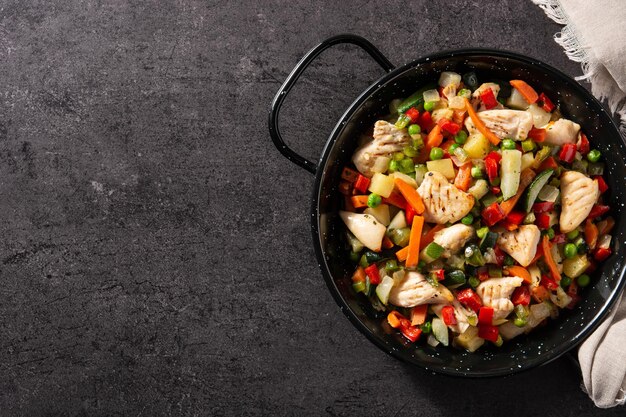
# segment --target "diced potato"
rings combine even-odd
[[[585,270],[589,267],[589,262],[586,255],[582,254],[583,255],[577,255],[572,258],[566,258],[563,263],[563,273],[569,277],[573,279],[583,274]]]
[[[394,178],[394,180],[397,178],[402,180],[413,187],[416,188],[418,187],[416,180],[408,175],[398,171],[388,175],[393,178]]]
[[[381,196],[386,198],[391,194],[394,188],[394,179],[386,175],[379,173],[375,173],[371,180],[368,190]]]
[[[478,337],[478,328],[473,326],[469,326],[465,331],[454,339],[455,344],[463,348],[464,348],[470,352],[474,352],[484,344],[484,339]]]
[[[438,85],[441,87],[445,87],[449,85],[459,86],[461,82],[461,75],[457,73],[448,71],[445,71],[441,73],[438,81]]]
[[[404,211],[400,210],[393,218],[387,227],[388,231],[394,230],[395,229],[399,229],[407,227],[407,225]]]
[[[385,226],[388,226],[390,223],[390,217],[389,206],[386,204],[381,204],[374,208],[369,207],[363,211],[365,214],[369,214],[373,216],[381,223]]]
[[[453,164],[450,158],[436,160],[432,161],[428,161],[427,164],[428,171],[438,172],[442,174],[450,180],[454,179],[456,174],[455,173]]]
[[[454,112],[452,109],[448,108],[442,108],[440,109],[434,110],[432,113],[432,118],[433,122],[437,123],[439,120],[444,119],[450,120],[453,118]]]
[[[476,200],[479,200],[487,194],[489,190],[487,181],[483,179],[478,179],[475,184],[471,187],[469,188],[468,192],[472,195],[473,195]]]
[[[529,107],[529,104],[517,89],[512,88],[510,97],[506,100],[506,106],[514,109],[525,110]]]
[[[533,117],[533,125],[538,128],[542,128],[550,122],[551,113],[547,112],[534,103],[529,106],[527,110]]]
[[[521,170],[521,163],[522,153],[518,150],[502,150],[501,171],[501,188],[503,195],[503,199],[506,200],[510,198],[516,194],[519,187]]]
[[[449,99],[448,106],[451,109],[461,110],[465,108],[465,103],[464,98],[459,96],[456,96]]]
[[[432,102],[440,100],[440,96],[438,90],[434,89],[430,89],[432,90],[428,90],[423,93],[423,98],[425,102],[434,101]]]
[[[474,159],[481,159],[485,157],[488,153],[490,149],[490,143],[488,139],[482,134],[477,132],[469,136],[463,148],[467,153],[469,158]]]
[[[522,171],[532,166],[534,161],[534,156],[532,152],[527,152],[522,155],[521,168]]]

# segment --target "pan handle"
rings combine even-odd
[[[279,89],[272,102],[269,117],[269,129],[270,135],[274,144],[281,153],[288,159],[301,167],[314,174],[316,173],[317,165],[296,153],[285,144],[279,129],[278,120],[279,113],[283,103],[287,95],[306,68],[310,65],[313,60],[325,50],[335,45],[342,44],[353,44],[358,46],[370,55],[385,71],[390,72],[395,68],[393,64],[371,43],[362,37],[351,34],[341,34],[327,39],[322,42],[309,51],[296,65]]]

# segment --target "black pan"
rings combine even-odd
[[[340,308],[358,330],[384,351],[401,360],[435,372],[458,376],[480,377],[512,374],[550,362],[577,346],[600,324],[618,298],[625,283],[625,261],[621,245],[624,240],[625,226],[618,213],[626,202],[622,184],[626,175],[625,161],[626,148],[617,126],[603,106],[584,88],[564,73],[538,60],[509,52],[484,49],[469,49],[438,53],[417,59],[396,69],[383,54],[365,39],[354,35],[340,35],[325,40],[306,54],[283,83],[272,103],[269,118],[270,134],[275,145],[284,156],[315,175],[311,212],[313,242],[322,274],[330,291]],[[386,320],[371,309],[368,301],[355,294],[351,288],[350,276],[353,271],[341,235],[343,226],[338,216],[341,200],[338,185],[342,168],[350,163],[350,157],[355,149],[359,135],[369,129],[378,118],[384,116],[392,99],[406,97],[425,84],[436,80],[440,71],[476,72],[480,81],[522,79],[546,93],[560,108],[564,116],[579,123],[594,147],[601,151],[607,166],[605,177],[610,188],[607,198],[617,220],[613,235],[614,255],[602,263],[592,279],[592,285],[582,291],[582,302],[572,311],[563,311],[559,318],[525,336],[521,336],[499,348],[490,346],[473,353],[445,347],[432,348],[424,343],[410,344],[386,324]],[[346,43],[362,47],[387,73],[370,86],[349,106],[332,131],[317,164],[302,157],[286,146],[281,136],[278,123],[279,112],[285,98],[306,67],[323,51],[331,46]]]

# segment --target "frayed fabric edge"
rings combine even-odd
[[[563,8],[558,0],[530,0],[541,8],[548,17],[557,23],[564,25],[563,29],[554,36],[555,41],[563,48],[568,58],[581,64],[583,75],[576,77],[576,80],[585,80],[591,83],[591,93],[599,99],[606,101],[611,112],[618,115],[620,119],[620,132],[626,137],[626,93],[621,90],[606,68],[585,49],[581,44],[575,29],[569,20]]]

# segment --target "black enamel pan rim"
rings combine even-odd
[[[569,85],[581,96],[593,103],[597,109],[610,115],[599,101],[578,83],[559,70],[538,60],[516,53],[493,49],[472,48],[434,53],[417,59],[394,70],[380,78],[360,94],[341,117],[329,137],[320,157],[315,179],[311,209],[311,228],[315,251],[322,274],[329,289],[339,307],[357,329],[383,351],[404,362],[407,361],[375,335],[361,322],[342,297],[334,281],[326,260],[319,234],[319,202],[322,191],[321,185],[330,152],[344,126],[343,122],[349,120],[358,107],[375,91],[388,81],[417,65],[454,56],[488,55],[497,58],[511,58],[539,67],[549,73],[552,77]],[[528,370],[552,362],[574,348],[593,332],[610,312],[626,282],[626,265],[621,265],[617,286],[595,317],[579,330],[577,334],[567,342],[537,358],[527,360],[512,372],[509,368],[496,370],[461,372],[441,365],[425,366],[412,362],[412,365],[431,371],[452,376],[477,377],[491,377],[508,375]],[[609,117],[616,135],[624,142],[624,138],[620,135],[618,127],[612,117]]]

